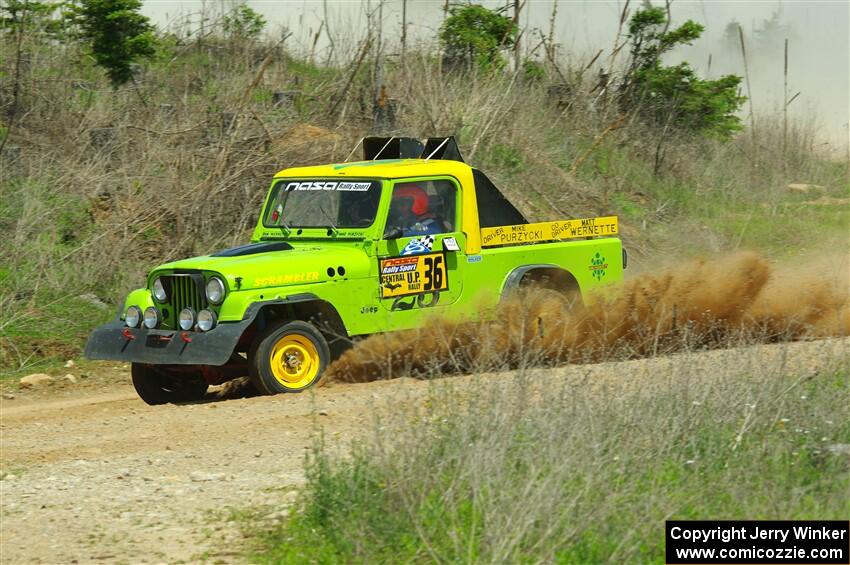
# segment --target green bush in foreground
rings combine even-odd
[[[319,441],[308,466],[308,486],[298,511],[285,523],[264,535],[258,561],[283,563],[308,562],[487,562],[514,563],[663,562],[664,519],[838,519],[847,516],[848,469],[846,457],[830,453],[827,446],[850,439],[846,372],[825,371],[810,379],[794,379],[759,365],[759,358],[728,360],[722,367],[749,364],[742,373],[714,376],[711,371],[698,374],[682,360],[666,374],[640,378],[641,386],[624,379],[610,387],[589,378],[550,380],[543,374],[519,376],[515,382],[433,393],[425,404],[379,425],[371,441],[359,447],[349,459],[331,458]]]

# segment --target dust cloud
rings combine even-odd
[[[517,294],[498,307],[492,321],[459,323],[437,318],[421,329],[373,336],[358,343],[329,367],[324,381],[362,382],[410,376],[419,378],[524,367],[627,359],[692,350],[771,342],[850,335],[850,294],[846,258],[784,268],[772,266],[767,260],[752,253],[739,253],[722,258],[694,261],[658,271],[645,273],[624,283],[606,296],[591,297],[587,306],[572,309],[562,295],[551,290],[531,289]]]

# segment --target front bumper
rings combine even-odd
[[[115,320],[96,328],[87,341],[84,356],[89,359],[108,360],[153,364],[206,365],[221,366],[228,362],[244,331],[253,321],[253,317],[237,322],[225,322],[208,332],[185,332],[178,330],[152,330],[127,328],[121,320]]]

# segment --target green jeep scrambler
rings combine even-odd
[[[580,296],[589,290],[622,280],[626,257],[617,234],[616,216],[530,224],[481,172],[464,163],[453,138],[431,138],[424,144],[410,138],[364,138],[364,161],[286,169],[275,175],[250,244],[158,266],[149,273],[146,287],[129,293],[115,320],[96,329],[88,339],[86,357],[132,362],[132,380],[140,397],[149,404],[200,400],[209,386],[249,374],[256,388],[267,394],[301,391],[316,383],[330,362],[359,336],[423,326],[430,311],[461,320],[485,317],[511,291],[531,282]]]

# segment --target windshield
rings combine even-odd
[[[268,207],[264,216],[264,226],[269,227],[290,227],[308,228],[312,227],[361,228],[369,227],[375,220],[381,192],[381,185],[379,181],[358,180],[319,179],[294,181],[282,180],[274,184]]]

